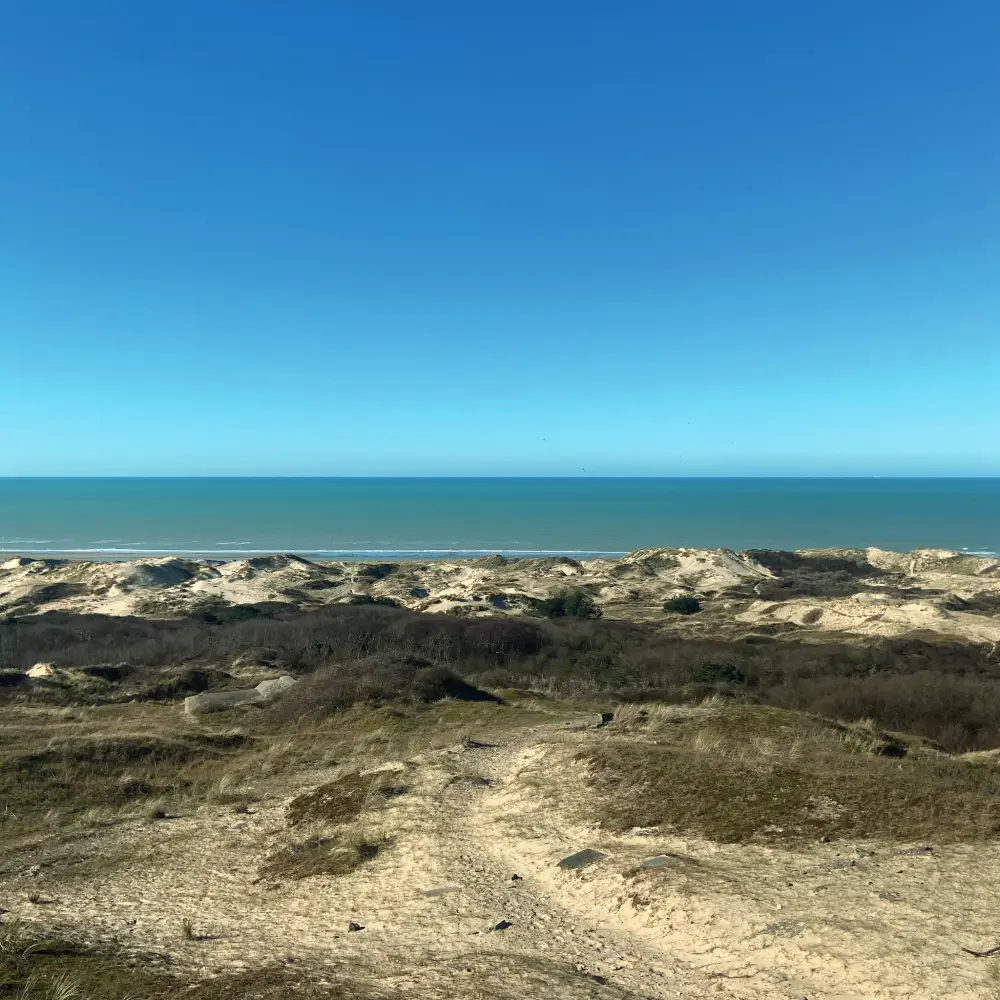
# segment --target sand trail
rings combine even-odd
[[[292,794],[331,779],[337,768],[300,775],[284,800],[268,800],[247,815],[208,805],[184,817],[111,830],[98,850],[107,866],[90,865],[78,876],[71,864],[21,872],[8,882],[7,907],[30,920],[40,909],[19,903],[32,888],[51,898],[43,918],[99,939],[116,938],[134,951],[165,954],[179,970],[204,975],[283,962],[331,976],[362,973],[392,996],[471,997],[505,995],[559,997],[924,998],[990,997],[990,964],[960,951],[991,946],[1000,848],[990,845],[948,847],[928,854],[899,855],[895,845],[823,844],[796,850],[714,844],[647,831],[613,837],[591,823],[581,751],[617,736],[613,729],[574,730],[546,723],[389,762],[393,780],[406,789],[365,818],[391,841],[376,859],[347,875],[288,879],[261,878],[260,863],[289,838],[285,807]],[[608,856],[579,870],[559,868],[558,860],[588,847]],[[180,926],[189,918],[199,940],[184,940]],[[644,859],[665,855],[662,867],[643,869]]]

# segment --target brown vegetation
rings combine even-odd
[[[554,621],[456,618],[378,606],[332,606],[310,612],[261,606],[259,615],[216,624],[190,620],[158,621],[60,613],[0,621],[0,698],[78,704],[178,698],[203,690],[242,684],[218,664],[250,662],[266,651],[260,670],[274,664],[307,678],[270,710],[273,723],[280,724],[342,710],[349,705],[403,699],[419,702],[445,697],[488,698],[488,690],[542,691],[561,696],[684,701],[720,691],[744,701],[785,707],[836,718],[874,717],[883,728],[914,731],[954,751],[1000,747],[1000,660],[992,646],[921,637],[845,642],[807,642],[755,634],[738,639],[686,638],[627,623],[564,617]],[[66,669],[45,684],[25,684],[23,670],[35,662],[51,660]]]
[[[320,875],[335,876],[347,874],[364,864],[375,859],[388,842],[384,836],[368,831],[349,830],[340,831],[330,836],[318,836],[290,844],[271,855],[259,868],[259,877],[264,880],[299,879]]]
[[[849,838],[872,838],[942,842],[995,838],[1000,832],[1000,776],[992,766],[947,757],[927,747],[863,726],[837,726],[816,718],[769,708],[718,704],[673,717],[668,711],[632,715],[633,738],[619,738],[585,755],[594,788],[600,793],[595,813],[607,828],[654,827],[726,841],[790,841]]]
[[[285,966],[259,968],[194,981],[168,973],[166,962],[156,955],[135,955],[112,946],[101,949],[74,938],[45,938],[16,920],[0,924],[0,991],[21,1000],[165,1000],[284,1000],[291,995],[306,1000],[373,1000],[381,994],[360,981],[328,980]]]

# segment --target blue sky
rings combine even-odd
[[[992,2],[722,2],[374,0],[370,3],[242,0],[38,0],[0,6],[0,474],[617,475],[1000,474],[1000,60],[996,59],[1000,6]]]

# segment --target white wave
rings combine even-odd
[[[22,547],[11,549],[0,546],[0,553],[15,552],[19,553],[30,552],[34,554],[99,554],[164,556],[175,555],[264,555],[294,552],[306,556],[319,556],[331,558],[346,557],[389,556],[452,556],[458,558],[495,554],[526,557],[563,556],[619,557],[625,555],[626,551],[550,549],[506,549],[500,548],[466,549],[298,549],[291,547],[277,547],[265,549],[220,549],[208,547],[196,547],[164,549],[139,547],[74,547],[37,549]]]

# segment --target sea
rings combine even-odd
[[[514,555],[564,554],[579,557],[620,554],[646,547],[808,548],[873,546],[898,551],[934,546],[980,554],[1000,553],[1000,479],[810,478],[0,478],[0,552],[112,559],[181,554],[223,558],[278,552],[337,559],[433,559],[499,553]]]

